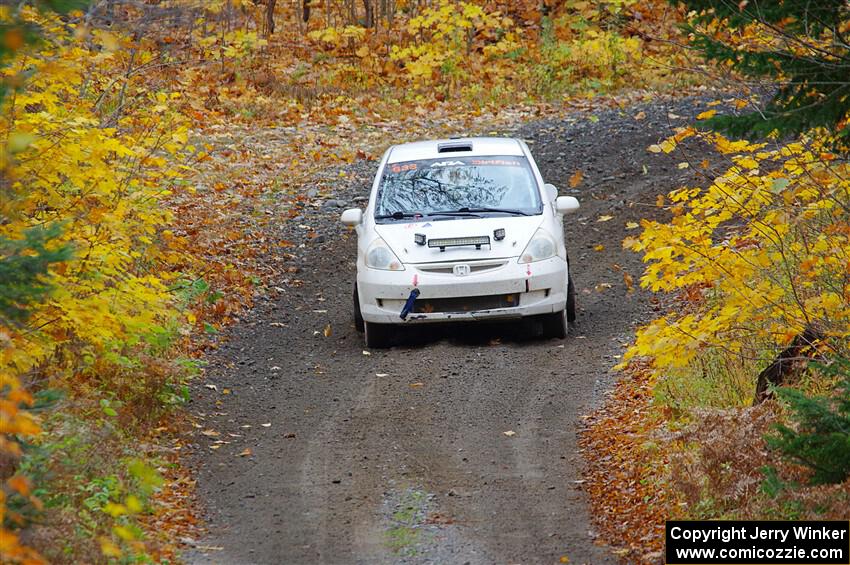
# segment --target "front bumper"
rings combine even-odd
[[[469,275],[455,276],[448,265],[442,269],[433,264],[405,264],[405,271],[382,271],[359,266],[357,278],[362,317],[366,322],[389,324],[510,319],[562,311],[566,305],[567,263],[558,257],[530,264],[519,264],[514,257],[490,263],[486,268],[475,267]],[[403,321],[399,315],[409,295],[415,287],[421,292],[417,302],[438,304],[445,303],[462,304],[463,300],[439,300],[512,295],[509,300],[517,305],[498,308],[474,309],[481,300],[470,300],[468,309],[458,305],[457,311],[444,310],[440,311],[414,311]]]

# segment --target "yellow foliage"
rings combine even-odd
[[[568,62],[578,73],[586,77],[597,78],[607,78],[620,72],[622,68],[641,56],[642,46],[640,39],[633,37],[624,37],[614,32],[589,30],[582,39],[573,40],[570,44]]]
[[[777,349],[808,327],[815,327],[824,337],[824,346],[844,352],[850,332],[850,231],[847,180],[850,166],[831,160],[818,139],[789,144],[774,150],[764,150],[764,144],[728,140],[717,134],[707,136],[722,153],[731,154],[732,166],[706,189],[684,188],[669,193],[669,199],[683,209],[669,222],[642,222],[644,230],[638,239],[631,238],[623,244],[642,253],[647,266],[640,285],[653,291],[680,292],[689,305],[683,312],[661,317],[639,331],[635,345],[626,353],[625,360],[644,355],[653,360],[656,371],[686,366],[704,349],[719,349],[731,355],[760,356],[765,362],[773,357]]]
[[[33,400],[21,387],[21,376],[37,372],[49,385],[71,389],[71,382],[100,378],[121,368],[120,360],[143,348],[148,337],[177,319],[174,299],[168,288],[169,260],[179,258],[161,241],[160,234],[173,218],[161,201],[181,178],[176,164],[188,139],[186,120],[169,108],[169,95],[147,91],[143,84],[122,77],[131,56],[120,46],[129,39],[101,32],[95,39],[105,48],[96,55],[76,43],[74,27],[28,12],[51,32],[37,50],[18,51],[10,68],[26,68],[32,76],[20,91],[5,99],[0,114],[0,136],[7,141],[3,164],[0,237],[19,241],[27,230],[36,226],[60,225],[62,235],[49,245],[71,247],[72,259],[52,265],[48,277],[54,288],[46,301],[31,308],[27,322],[0,331],[0,452],[17,456],[20,452],[15,438],[39,435],[39,422],[25,409]],[[38,557],[19,545],[13,533],[0,528],[0,560],[7,562],[36,562]],[[106,511],[115,517],[127,511],[123,505],[112,505]],[[151,58],[142,48],[136,56],[136,65]],[[233,38],[239,46],[254,42],[253,36]],[[10,485],[22,494],[24,483]],[[123,107],[132,98],[132,110]]]
[[[236,30],[217,36],[213,35],[201,37],[198,43],[204,48],[204,52],[206,56],[212,59],[220,59],[223,57],[236,60],[243,59],[260,49],[267,46],[267,40],[260,38],[255,31]]]
[[[343,41],[351,39],[358,41],[362,41],[366,35],[366,29],[358,26],[348,25],[337,27],[330,27],[310,32],[308,35],[311,39],[324,42],[336,46],[340,46]]]
[[[434,6],[423,10],[421,14],[409,20],[406,29],[407,35],[420,39],[415,43],[406,46],[392,45],[389,59],[403,63],[410,76],[416,81],[431,81],[438,69],[449,76],[455,72],[462,57],[472,57],[476,34],[487,37],[499,30],[501,36],[492,40],[485,39],[480,51],[485,59],[495,58],[519,47],[519,34],[510,18],[503,18],[499,12],[486,12],[481,6],[467,2],[454,3],[447,0],[442,0]]]

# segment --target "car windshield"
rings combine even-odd
[[[446,158],[391,163],[386,166],[376,200],[375,216],[378,221],[412,220],[418,216],[449,217],[477,217],[502,214],[521,215],[533,215],[542,213],[542,204],[537,183],[526,158],[514,156],[458,157],[451,156]]]

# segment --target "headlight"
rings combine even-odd
[[[555,241],[548,233],[539,228],[520,256],[518,262],[522,264],[536,262],[554,257],[557,253],[557,247]]]
[[[365,260],[366,266],[375,269],[397,271],[405,270],[398,258],[381,238],[377,238],[370,246],[367,251]]]

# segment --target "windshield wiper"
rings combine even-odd
[[[463,207],[459,208],[458,212],[473,212],[471,213],[479,212],[494,212],[505,213],[515,215],[529,216],[533,215],[528,213],[521,210],[514,209],[510,209],[487,207]]]
[[[420,212],[405,212],[397,211],[390,214],[376,214],[374,219],[394,219],[398,220],[406,218],[423,217],[427,215]]]
[[[466,210],[460,210],[456,211],[437,211],[425,213],[423,212],[405,212],[397,211],[391,214],[379,214],[375,215],[375,219],[388,219],[399,220],[409,218],[421,218],[439,216],[467,217],[474,218],[481,218],[482,216]]]
[[[427,215],[432,216],[447,216],[462,217],[481,218],[480,214],[473,213],[478,210],[472,210],[472,211],[465,209],[454,211],[439,211],[431,212]]]

